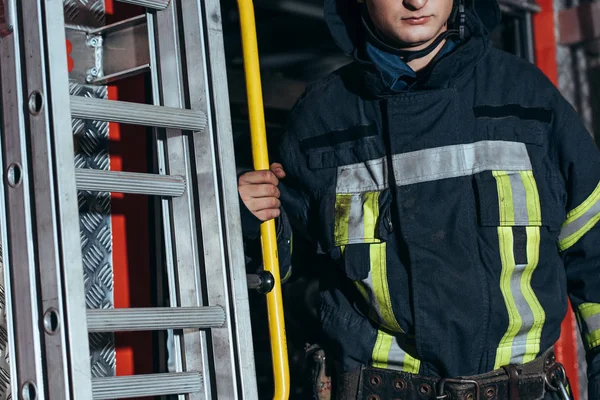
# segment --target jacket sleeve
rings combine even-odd
[[[282,137],[277,154],[272,160],[281,163],[287,176],[281,180],[278,187],[280,189],[281,211],[280,215],[276,220],[278,255],[280,267],[280,272],[283,282],[291,277],[292,267],[293,233],[301,234],[304,238],[309,238],[308,231],[308,221],[309,199],[308,192],[303,186],[298,166],[300,156],[298,146],[294,146],[294,137],[286,132]],[[243,236],[246,240],[259,243],[261,221],[251,213],[240,199],[240,204]]]
[[[555,153],[565,186],[567,210],[566,219],[561,228],[558,245],[566,270],[569,296],[577,318],[586,352],[588,364],[589,400],[600,400],[600,214],[600,152],[574,109],[559,95],[554,134]]]

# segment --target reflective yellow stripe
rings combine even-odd
[[[379,310],[383,325],[387,328],[395,332],[400,332],[402,331],[395,317],[393,311],[387,277],[386,246],[386,242],[383,243],[370,245],[371,276],[372,278],[373,289]]]
[[[520,173],[526,193],[526,199],[528,214],[528,225],[533,226],[541,226],[542,222],[541,209],[541,205],[538,191],[536,182],[532,171],[521,171]]]
[[[544,310],[536,296],[531,285],[531,281],[533,273],[537,266],[539,261],[540,237],[540,227],[526,227],[527,237],[527,265],[523,274],[521,282],[521,290],[533,314],[534,322],[527,335],[526,344],[526,352],[523,359],[524,363],[534,360],[540,350],[540,346],[542,330],[545,320],[545,314]]]
[[[521,290],[528,304],[532,311],[534,319],[533,324],[527,335],[526,352],[524,356],[523,362],[528,362],[533,360],[540,351],[540,346],[542,330],[546,318],[544,310],[536,296],[532,288],[531,283],[532,276],[539,262],[539,255],[541,236],[539,227],[542,223],[541,206],[537,185],[532,171],[521,171],[520,173],[526,193],[526,199],[529,225],[526,229],[527,237],[527,265],[523,274],[521,285]]]
[[[494,370],[502,366],[510,364],[512,353],[512,347],[514,339],[521,327],[522,321],[517,309],[511,289],[511,277],[514,271],[516,263],[514,257],[513,248],[514,240],[512,227],[498,227],[499,245],[502,268],[500,282],[500,286],[508,312],[509,318],[508,328],[500,342],[497,351]],[[500,187],[500,180],[498,184]]]
[[[586,348],[591,349],[600,346],[600,304],[596,303],[582,303],[577,309],[577,317],[582,329],[584,336]]]
[[[585,335],[585,341],[588,349],[592,349],[597,347],[600,346],[600,330],[597,330]]]
[[[380,242],[376,238],[377,234],[376,230],[377,222],[379,215],[379,198],[380,192],[367,192],[363,194],[364,203],[363,204],[364,226],[364,238],[365,242]]]
[[[404,366],[403,371],[414,374],[418,374],[420,369],[421,361],[411,356],[410,354],[406,353],[404,361]]]
[[[493,175],[496,179],[499,205],[499,228],[498,226],[499,248],[502,267],[500,282],[500,287],[508,313],[508,327],[498,346],[494,368],[498,368],[511,363],[522,363],[532,361],[540,351],[541,335],[546,316],[544,311],[532,288],[531,282],[533,274],[539,263],[540,239],[540,227],[542,223],[541,207],[537,185],[532,170],[515,172],[493,171]],[[515,220],[515,210],[519,210],[519,221]],[[525,240],[525,249],[519,241]],[[524,209],[527,213],[526,218],[523,214]]]
[[[574,234],[567,237],[563,240],[559,240],[558,246],[560,251],[563,251],[571,247],[576,243],[600,221],[600,213],[598,213],[585,224],[581,229],[577,230]]]
[[[600,304],[594,303],[582,303],[577,309],[578,313],[581,318],[586,319],[595,315],[600,314]]]
[[[336,194],[336,198],[334,212],[335,212],[334,219],[334,237],[335,243],[348,243],[348,229],[350,210],[352,195],[346,194]]]
[[[568,249],[576,243],[600,221],[600,182],[597,187],[587,199],[580,205],[567,214],[567,219],[563,225],[559,239],[558,246],[561,251]]]
[[[378,329],[376,341],[372,356],[372,366],[379,368],[387,368],[415,374],[419,373],[421,362],[409,354],[400,347],[397,338],[383,331],[379,330]]]
[[[373,350],[372,359],[373,360],[372,365],[378,368],[388,368],[388,359],[390,350],[392,345],[393,337],[385,332],[378,330],[375,346]]]
[[[509,178],[507,173],[503,171],[493,171],[493,176],[496,178],[499,204],[500,220],[500,225],[514,225],[515,221],[512,191]]]
[[[579,218],[584,214],[594,205],[600,200],[600,182],[595,189],[589,197],[580,205],[571,211],[567,215],[567,219],[564,224],[568,224]]]

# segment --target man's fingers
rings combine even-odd
[[[258,171],[254,171],[246,173],[240,176],[238,184],[240,186],[244,185],[257,184],[271,184],[276,186],[278,183],[278,179],[272,171],[266,170],[262,170]]]
[[[275,218],[279,217],[280,213],[280,211],[277,207],[277,209],[268,209],[256,212],[254,215],[260,220],[264,222],[265,221]]]
[[[274,197],[264,197],[260,198],[251,198],[244,202],[246,206],[252,213],[256,214],[261,211],[269,209],[277,209],[281,206],[280,200]]]
[[[270,168],[277,178],[281,179],[285,177],[287,175],[286,174],[281,164],[279,163],[273,163]]]
[[[243,201],[251,198],[255,198],[272,197],[279,198],[280,192],[276,185],[269,184],[255,184],[251,185],[245,185],[240,187],[239,191]]]

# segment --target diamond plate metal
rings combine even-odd
[[[111,210],[110,194],[84,191],[78,191],[78,199],[80,218],[80,231],[87,308],[113,308],[112,234],[110,214]],[[75,164],[77,168],[87,168],[109,170],[108,137],[108,122],[72,119],[72,123],[75,145]],[[64,0],[65,22],[71,26],[83,28],[96,28],[105,25],[104,0]],[[116,372],[114,335],[110,333],[90,334],[90,357],[92,377],[114,376]],[[107,98],[107,87],[83,85],[71,81],[69,92],[73,95],[97,98]]]

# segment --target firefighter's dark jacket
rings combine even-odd
[[[408,92],[388,92],[374,66],[360,57],[362,38],[354,0],[325,0],[326,16],[333,36],[344,51],[355,55],[355,61],[309,87],[294,107],[278,156],[288,176],[281,181],[283,213],[279,221],[280,262],[285,275],[288,267],[291,230],[312,238],[339,278],[321,293],[320,318],[332,352],[347,371],[366,364],[428,375],[452,377],[483,373],[508,364],[528,362],[555,343],[570,300],[577,316],[587,351],[590,399],[600,400],[600,152],[573,109],[539,70],[531,64],[493,48],[485,32],[498,19],[499,11],[494,0],[476,0],[478,18],[470,8],[467,17],[467,37],[450,53],[437,61]]]

